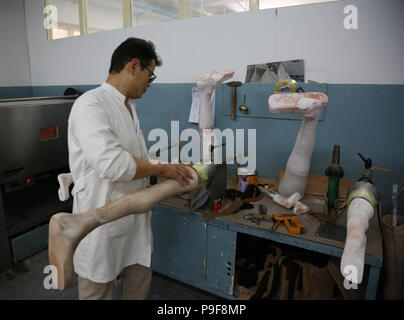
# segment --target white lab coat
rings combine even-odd
[[[104,205],[131,192],[147,187],[148,183],[148,178],[132,180],[136,172],[136,163],[132,156],[147,159],[147,148],[135,109],[136,105],[132,102],[130,104],[134,119],[132,119],[124,103],[125,97],[113,86],[105,82],[101,86],[85,93],[76,100],[69,115],[68,130],[69,164],[75,185],[72,191],[73,199],[73,214],[81,213]],[[88,234],[79,244],[73,258],[75,272],[82,277],[98,283],[105,283],[115,279],[122,269],[130,265],[139,264],[150,267],[152,248],[151,211],[146,213],[130,215],[99,227]]]

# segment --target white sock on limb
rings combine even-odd
[[[78,214],[60,213],[53,215],[50,221],[49,228],[49,242],[48,251],[50,264],[56,267],[57,272],[52,272],[52,280],[59,290],[62,290],[71,284],[73,273],[73,255],[81,240],[89,233],[96,228],[104,224],[124,217],[130,214],[140,214],[149,211],[155,205],[162,200],[180,193],[191,191],[197,187],[199,183],[204,183],[214,174],[210,166],[195,165],[189,169],[193,177],[189,184],[183,187],[176,180],[170,179],[165,180],[149,188],[139,190],[124,196],[109,203],[102,207]]]
[[[367,200],[360,198],[354,198],[349,206],[347,216],[347,235],[344,249],[340,265],[340,270],[343,276],[345,277],[349,276],[349,280],[356,284],[360,284],[363,278],[364,262],[366,243],[366,237],[365,233],[369,225],[369,221],[373,216],[374,212],[374,208]]]
[[[196,82],[198,88],[200,101],[199,118],[199,129],[201,141],[201,158],[204,164],[211,163],[210,150],[211,146],[217,144],[217,138],[212,133],[214,127],[214,123],[212,113],[212,106],[211,101],[212,95],[216,87],[223,82],[229,79],[234,75],[234,70],[222,70],[213,71],[198,78]],[[216,149],[214,159],[217,159],[219,150]]]
[[[296,192],[296,193],[291,196],[288,198],[286,198],[280,195],[279,193],[274,195],[272,198],[274,202],[280,205],[285,207],[285,208],[289,209],[295,206],[295,205],[298,201],[298,200],[302,199],[303,196],[299,193]]]
[[[309,211],[309,207],[301,202],[299,201],[297,201],[295,205],[293,210],[294,214],[299,215],[303,214]]]
[[[328,98],[325,94],[308,92],[309,93],[294,93],[274,94],[269,97],[268,103],[271,112],[276,113],[295,113],[303,115],[303,120],[293,149],[287,163],[285,173],[279,186],[279,193],[283,196],[288,197],[297,192],[304,195],[305,190],[309,173],[311,157],[314,146],[318,121],[321,110],[328,102]]]

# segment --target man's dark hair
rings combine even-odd
[[[127,63],[133,59],[138,58],[141,62],[142,69],[145,66],[150,66],[153,60],[155,60],[157,66],[161,66],[162,62],[161,58],[156,53],[154,44],[150,41],[147,41],[142,39],[131,37],[126,40],[117,47],[114,52],[111,59],[111,65],[109,71],[110,74],[114,73],[118,73],[122,71]]]

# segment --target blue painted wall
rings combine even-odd
[[[23,98],[30,97],[34,96],[33,95],[32,86],[23,86],[21,87],[0,87],[0,99]]]
[[[325,169],[331,164],[333,147],[336,143],[341,145],[341,164],[345,172],[344,178],[356,180],[362,176],[364,166],[362,161],[356,153],[360,152],[373,160],[373,166],[389,169],[390,173],[374,170],[374,181],[381,193],[384,214],[388,213],[391,206],[391,192],[393,182],[404,186],[404,102],[400,97],[404,90],[404,86],[398,85],[322,85],[300,84],[307,91],[317,91],[326,92],[329,98],[329,102],[320,118],[317,130],[316,142],[311,161],[311,173],[324,175]],[[217,90],[215,127],[222,130],[226,128],[239,129],[256,129],[257,139],[257,170],[259,175],[276,178],[280,169],[284,169],[295,142],[301,123],[300,117],[287,115],[272,115],[268,108],[267,100],[275,87],[271,84],[243,84],[237,91],[237,106],[243,103],[244,94],[246,97],[246,104],[250,111],[249,115],[243,115],[238,112],[236,120],[231,120],[231,88],[222,84]],[[197,124],[187,123],[192,99],[191,90],[193,84],[154,84],[138,103],[138,112],[146,138],[149,131],[154,128],[162,128],[170,132],[169,120],[180,120],[180,130],[186,128],[197,128]],[[399,204],[399,212],[404,215],[404,196]],[[235,166],[229,166],[229,173],[234,173]],[[149,147],[155,142],[149,142]]]
[[[33,93],[33,97],[52,96],[63,96],[65,90],[70,87],[73,87],[82,92],[84,92],[93,89],[100,85],[78,85],[76,86],[33,86],[32,89]]]
[[[374,181],[379,189],[382,198],[383,214],[387,213],[391,206],[391,191],[393,182],[404,186],[404,101],[400,95],[404,90],[404,85],[329,85],[299,84],[307,91],[319,91],[327,93],[329,102],[322,114],[318,125],[316,142],[311,163],[311,173],[323,175],[325,170],[331,163],[334,143],[341,145],[341,164],[345,172],[344,178],[356,180],[363,174],[363,162],[357,155],[358,151],[372,159],[374,166],[390,169],[389,173],[374,171]],[[267,103],[268,96],[273,92],[274,84],[244,84],[237,89],[237,106],[243,103],[243,98],[246,94],[246,104],[250,111],[250,115],[243,115],[238,112],[236,120],[231,120],[231,88],[225,84],[217,87],[216,98],[216,114],[215,127],[222,130],[226,128],[237,129],[256,129],[257,139],[257,170],[259,175],[276,178],[279,170],[284,168],[293,146],[301,124],[300,117],[292,115],[275,115],[270,113]],[[188,123],[189,112],[192,100],[191,89],[195,84],[153,84],[142,98],[137,101],[137,110],[146,139],[153,128],[161,128],[170,133],[170,120],[177,120],[180,124],[180,131],[186,128],[198,129],[197,124]],[[32,87],[32,96],[43,96],[62,95],[67,86],[54,86],[50,87]],[[98,85],[73,87],[86,92]],[[399,213],[404,216],[404,196],[399,203]],[[229,173],[233,173],[236,167],[232,164],[229,168]],[[149,148],[155,142],[147,142]],[[247,130],[245,134],[247,141]]]

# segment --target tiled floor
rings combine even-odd
[[[62,291],[49,289],[45,289],[44,284],[46,277],[50,274],[44,273],[44,269],[48,262],[47,249],[15,266],[12,270],[0,274],[0,300],[78,300],[77,276],[74,277],[73,284],[69,287]],[[220,298],[203,291],[153,272],[151,288],[148,298],[150,300],[216,300]],[[119,299],[119,293],[121,289],[121,283],[118,281],[114,294],[114,299]]]

